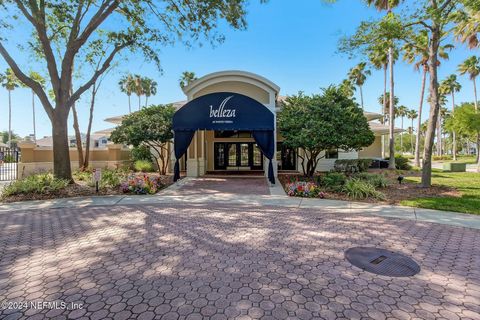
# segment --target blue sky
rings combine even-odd
[[[345,78],[349,69],[361,60],[351,60],[347,57],[337,53],[338,39],[345,34],[352,34],[361,21],[380,15],[374,9],[368,8],[361,1],[341,0],[334,4],[326,4],[318,0],[291,1],[287,0],[271,0],[265,5],[252,0],[248,8],[248,29],[244,31],[236,31],[226,28],[221,30],[226,37],[226,42],[214,48],[208,45],[188,49],[180,44],[162,49],[160,53],[163,73],[158,72],[154,65],[144,62],[141,57],[129,57],[128,62],[120,61],[120,65],[110,74],[103,84],[98,96],[94,118],[93,131],[104,129],[113,126],[102,119],[128,112],[127,96],[119,92],[117,83],[122,74],[127,72],[138,73],[155,79],[158,84],[158,94],[149,99],[149,103],[166,103],[186,99],[178,84],[179,75],[184,71],[193,71],[199,76],[220,70],[235,69],[249,71],[259,74],[271,80],[281,87],[281,95],[294,94],[301,90],[307,93],[319,92],[322,87],[338,83]],[[395,95],[399,97],[400,103],[410,108],[418,109],[420,74],[410,65],[400,62],[396,66],[396,90]],[[16,89],[12,95],[13,103],[12,126],[15,133],[25,136],[33,132],[31,116],[31,98],[29,89]],[[364,86],[364,96],[366,111],[380,112],[380,106],[376,100],[383,91],[383,72],[374,70]],[[439,72],[440,79],[456,71],[457,65],[470,56],[479,52],[467,50],[464,46],[457,44],[457,48],[450,55],[450,60],[442,63]],[[39,102],[37,102],[37,138],[52,135],[50,122]],[[8,100],[6,91],[0,87],[0,130],[6,130],[8,126]],[[464,86],[456,98],[456,102],[473,101],[472,83],[466,76],[459,76],[459,82]],[[82,132],[86,131],[89,93],[78,104]],[[22,59],[21,67],[28,71],[35,63],[28,59]],[[0,70],[5,70],[7,65],[0,57]],[[428,116],[428,106],[426,106],[423,118]],[[136,106],[136,98],[132,97],[132,105]],[[70,124],[69,130],[72,135],[73,130]]]

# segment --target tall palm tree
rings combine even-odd
[[[182,89],[187,86],[192,82],[197,79],[195,72],[184,71],[181,76],[179,80],[179,84]]]
[[[400,147],[402,154],[403,152],[403,137],[404,119],[407,114],[408,110],[408,109],[406,106],[402,105],[397,108],[396,109],[396,116],[400,117],[401,119],[401,126],[402,132],[400,135]]]
[[[340,85],[339,87],[340,91],[346,95],[347,97],[352,98],[356,89],[355,87],[350,80],[346,79],[344,79]]]
[[[128,98],[129,113],[131,113],[131,96],[134,91],[135,93],[135,84],[133,76],[130,74],[123,76],[120,80],[118,84],[120,88],[121,92],[127,94]]]
[[[363,96],[362,86],[363,86],[365,82],[367,77],[371,74],[370,70],[366,69],[366,64],[365,62],[361,62],[356,66],[351,69],[350,70],[348,74],[348,79],[354,84],[358,86],[360,91],[361,103],[362,109],[364,109]]]
[[[391,101],[389,92],[385,92],[387,93],[384,95],[383,94],[379,96],[378,101],[378,102],[381,106],[384,103],[386,103],[386,112],[384,115],[384,116],[386,123],[389,119],[389,117],[390,103]],[[394,105],[393,104],[394,111],[397,105],[398,105],[399,101],[398,97],[395,96],[393,99]]]
[[[35,99],[36,95],[32,88],[31,92],[32,94],[32,109],[33,129],[33,141],[36,142],[36,125],[35,104]],[[31,78],[39,84],[43,88],[45,87],[45,83],[46,83],[45,79],[38,73],[32,70],[29,74],[30,78]],[[29,88],[28,86],[22,83],[20,85],[24,88]]]
[[[419,70],[422,69],[422,76],[419,106],[418,111],[417,132],[415,146],[415,151],[414,162],[415,166],[420,167],[420,134],[419,134],[422,121],[421,114],[422,116],[426,82],[428,71],[428,63],[430,58],[429,53],[429,36],[427,31],[422,30],[414,37],[412,41],[408,43],[403,47],[404,59],[407,63],[413,64],[415,70]],[[443,59],[449,59],[448,51],[454,47],[449,44],[439,47],[439,56]]]
[[[19,81],[15,75],[12,69],[8,68],[3,76],[2,74],[0,80],[2,86],[8,91],[9,107],[9,122],[8,133],[9,145],[10,147],[12,142],[11,117],[12,106],[11,99],[11,92],[17,88],[19,87]]]
[[[446,110],[445,106],[447,101],[445,94],[442,94],[439,90],[439,102],[440,108],[437,123],[437,153],[438,156],[442,156],[444,151],[443,146],[443,142],[442,135],[443,129],[442,127],[444,115],[446,114]]]
[[[414,143],[413,139],[414,129],[414,121],[418,116],[418,114],[416,110],[412,109],[407,111],[407,118],[411,120],[411,132],[410,136],[411,142],[411,152],[413,155],[414,149]],[[418,131],[417,134],[418,136]]]
[[[394,102],[393,100],[395,95],[394,92],[394,49],[395,45],[393,41],[389,41],[388,46],[388,56],[390,76],[390,90],[391,96],[389,115],[390,120],[389,129],[389,151],[390,155],[389,164],[389,169],[395,169],[394,144]],[[377,10],[382,11],[386,11],[388,16],[392,12],[392,8],[398,6],[401,0],[365,0],[368,6],[374,6]]]
[[[461,64],[459,65],[458,70],[461,75],[468,74],[470,79],[473,83],[474,97],[474,101],[475,111],[479,113],[478,106],[477,92],[476,83],[476,78],[480,73],[480,60],[477,56],[472,56],[467,59]],[[477,139],[477,171],[480,172],[480,134],[478,134]]]
[[[146,77],[142,79],[143,92],[145,96],[145,107],[147,107],[148,103],[148,98],[152,95],[156,95],[157,91],[157,82],[156,82],[152,79]]]
[[[142,109],[141,108],[141,96],[144,95],[143,78],[139,75],[137,74],[133,76],[134,87],[134,91],[138,98],[138,110]]]
[[[455,93],[460,91],[462,87],[458,81],[457,80],[457,76],[454,74],[449,75],[446,79],[442,81],[439,88],[441,93],[446,95],[450,94],[452,99],[452,114],[454,114],[455,110]],[[457,160],[456,153],[457,153],[456,136],[455,130],[453,130],[452,133],[452,150],[453,160]]]

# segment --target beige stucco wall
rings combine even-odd
[[[53,147],[38,147],[34,144],[29,142],[25,143],[20,143],[19,146],[21,150],[21,161],[18,165],[18,177],[22,177],[30,175],[37,172],[49,171],[53,170]],[[126,148],[121,145],[112,144],[107,146],[107,148],[95,148],[90,150],[90,158],[89,165],[93,168],[118,168],[129,163],[130,161],[130,149]],[[69,152],[72,170],[78,169],[78,154],[76,148],[70,148]]]
[[[226,82],[216,83],[208,86],[200,90],[193,95],[193,98],[197,98],[204,95],[217,92],[230,92],[242,94],[250,97],[264,104],[269,104],[269,93],[266,91],[254,85],[248,83],[237,81],[224,81]]]
[[[381,136],[376,136],[373,144],[368,147],[363,149],[359,151],[359,158],[380,158],[382,155],[382,141]]]

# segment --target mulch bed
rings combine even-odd
[[[390,180],[390,184],[385,188],[376,189],[385,194],[386,200],[381,200],[369,198],[365,199],[355,199],[354,201],[372,203],[397,204],[404,200],[412,199],[422,197],[459,197],[462,195],[456,189],[443,186],[437,186],[435,185],[429,188],[422,188],[418,183],[406,182],[399,184],[397,180],[399,173],[395,171],[372,169],[368,173],[375,173],[386,174],[386,178]],[[327,191],[326,190],[324,199],[339,200],[352,201],[346,194]],[[420,173],[415,171],[405,171],[401,173],[407,180],[410,177],[416,177],[420,176]],[[280,175],[279,180],[284,187],[288,181],[288,177],[291,177],[295,175]],[[298,174],[299,179],[301,180],[303,176]]]
[[[7,203],[23,201],[38,200],[46,200],[62,198],[81,197],[95,196],[118,195],[127,195],[120,190],[120,187],[116,188],[100,188],[98,194],[95,190],[95,187],[88,186],[84,181],[77,181],[74,183],[69,185],[65,188],[56,192],[41,194],[32,193],[28,194],[24,194],[14,195],[2,200],[3,203]],[[160,179],[164,186],[163,189],[174,183],[173,182],[173,176],[169,175],[170,176],[161,176]],[[159,175],[153,174],[146,174],[152,176],[157,176]]]

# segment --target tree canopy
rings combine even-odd
[[[167,143],[173,139],[172,119],[176,109],[171,105],[157,105],[141,109],[141,110],[128,115],[123,119],[121,124],[111,133],[111,140],[115,143],[121,143],[137,147],[143,145],[152,149],[152,155],[157,162],[161,174],[165,174],[168,164],[170,158],[170,154]]]
[[[463,136],[467,137],[471,140],[474,141],[480,131],[480,113],[475,112],[475,108],[473,103],[464,103],[455,109],[455,113],[449,117],[445,121],[445,128],[449,131],[454,131]]]
[[[305,175],[313,176],[322,151],[332,149],[341,149],[345,151],[358,150],[372,144],[374,140],[374,135],[370,128],[361,108],[339,88],[332,86],[324,90],[322,94],[316,94],[309,96],[302,93],[288,97],[285,101],[282,109],[278,115],[278,126],[280,133],[284,139],[284,144],[292,148],[298,148],[304,151],[303,155],[298,155],[302,160],[302,167]]]

